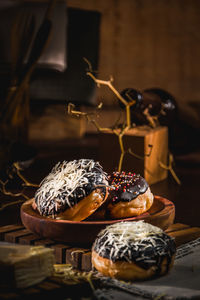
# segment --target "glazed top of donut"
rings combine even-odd
[[[168,262],[170,263],[172,255],[175,253],[176,249],[174,239],[167,235],[164,231],[157,227],[147,223],[143,221],[135,221],[133,222],[118,222],[114,224],[108,226],[99,233],[93,245],[92,249],[100,256],[108,259],[114,262],[118,261],[122,261],[133,262],[145,269],[147,269],[153,265],[158,266],[160,265],[160,261],[166,257]]]
[[[108,176],[108,179],[110,187],[110,193],[109,200],[110,198],[113,203],[116,203],[120,201],[128,202],[134,199],[139,195],[145,193],[149,186],[146,180],[141,176],[137,174],[129,172],[130,173],[120,172],[113,172],[112,174]]]
[[[81,200],[87,196],[95,189],[98,187],[102,187],[105,191],[105,186],[108,185],[107,174],[103,170],[101,165],[97,162],[91,159],[79,159],[81,160],[66,161],[60,162],[54,166],[52,170],[43,180],[40,184],[40,186],[35,195],[35,201],[38,209],[41,215],[49,216],[48,215],[53,216],[66,209],[73,206]]]

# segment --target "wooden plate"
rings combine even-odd
[[[21,220],[25,227],[34,233],[42,237],[58,241],[67,243],[71,245],[83,246],[87,246],[91,245],[94,241],[99,231],[104,228],[108,225],[118,222],[123,221],[132,221],[143,220],[151,224],[159,227],[164,230],[173,224],[175,216],[175,207],[173,203],[167,199],[159,196],[155,196],[153,205],[149,211],[139,216],[123,219],[114,220],[94,221],[85,221],[79,222],[63,220],[58,220],[50,218],[42,217],[38,212],[33,210],[31,206],[33,199],[29,200],[22,204],[21,209]]]

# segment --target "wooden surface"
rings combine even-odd
[[[76,269],[87,272],[92,270],[91,259],[91,249],[74,247],[68,245],[64,243],[59,243],[52,240],[43,239],[38,236],[33,234],[22,226],[13,224],[15,225],[8,225],[0,227],[0,241],[11,242],[26,245],[43,245],[54,249],[56,263],[64,263],[71,264]],[[91,295],[91,288],[88,283],[84,284],[77,283],[76,285],[65,284],[59,280],[56,280],[55,277],[51,277],[38,284],[25,289],[0,289],[0,299],[45,299],[51,297],[57,297],[57,299],[66,299],[66,294],[71,299],[80,299],[85,296],[87,298],[90,293]],[[175,238],[176,245],[179,246],[200,237],[200,227],[191,227],[184,224],[177,223],[170,226],[166,231],[166,233]]]
[[[70,245],[66,243],[61,243],[54,240],[46,239],[34,234],[21,225],[8,225],[0,227],[0,235],[1,241],[9,242],[14,243],[25,245],[43,245],[47,247],[54,249],[56,263],[70,263],[73,267],[82,271],[90,271],[92,266],[91,265],[91,248],[78,247]],[[191,227],[188,225],[177,223],[170,225],[165,232],[171,236],[175,238],[176,245],[179,246],[185,243],[193,240],[200,237],[200,227]]]
[[[151,208],[145,213],[139,216],[130,218],[114,220],[108,220],[86,221],[79,222],[64,220],[54,219],[41,216],[37,211],[32,209],[32,200],[26,201],[21,207],[21,219],[23,224],[27,228],[32,232],[42,237],[68,243],[72,245],[85,246],[91,245],[94,241],[97,235],[101,230],[107,226],[120,221],[131,221],[144,220],[163,229],[167,229],[174,221],[175,215],[175,207],[173,203],[167,199],[158,196],[154,196],[154,202]]]
[[[122,167],[122,171],[130,171],[130,169],[134,172],[138,173],[146,179],[149,184],[152,184],[160,181],[166,178],[168,174],[168,171],[160,166],[159,161],[166,165],[168,156],[168,131],[167,127],[162,127],[152,128],[145,126],[135,128],[131,129],[123,136],[124,151],[127,152],[124,156]],[[108,172],[118,169],[118,165],[121,153],[118,138],[118,136],[112,133],[99,133],[99,158],[103,166],[106,166],[105,169]],[[130,148],[134,155],[127,153]],[[112,159],[110,159],[110,155],[107,154],[112,152]]]
[[[200,148],[196,153],[186,154],[183,156],[175,156],[174,170],[181,181],[181,185],[177,184],[169,172],[168,177],[163,181],[150,185],[150,187],[154,195],[158,195],[168,199],[174,203],[176,208],[175,223],[181,223],[188,224],[192,226],[200,226],[200,222],[199,213],[200,209],[199,192],[200,164]],[[99,143],[96,134],[92,134],[82,139],[66,140],[65,143],[46,143],[38,143],[34,145],[38,152],[37,156],[30,167],[22,172],[23,176],[33,183],[40,183],[43,179],[59,161],[83,158],[89,158],[97,160],[101,162],[98,155],[99,149]],[[7,207],[6,209],[0,211],[0,226],[7,225],[13,223],[20,223],[20,212],[21,202],[20,204]],[[17,200],[20,198],[4,196],[1,192],[0,196],[1,204]],[[31,199],[34,195],[35,189],[30,190],[30,187],[26,193]],[[114,153],[107,153],[106,156],[113,157]],[[102,167],[106,169],[106,165]]]

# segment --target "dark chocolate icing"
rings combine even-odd
[[[166,273],[167,273],[173,256],[176,250],[175,240],[163,232],[162,234],[155,234],[151,236],[151,239],[142,239],[138,242],[131,241],[127,241],[124,245],[119,247],[118,251],[115,251],[116,249],[113,244],[108,242],[108,232],[98,236],[93,246],[93,250],[98,253],[101,257],[106,258],[114,262],[121,261],[133,262],[137,265],[146,270],[153,266],[155,267],[155,274],[159,275],[161,271],[161,265],[164,258],[168,259],[167,260],[167,264]]]
[[[145,193],[149,186],[145,179],[141,176],[137,174],[133,173],[117,172],[113,172],[112,174],[108,176],[108,179],[110,187],[109,199],[114,203],[121,202],[119,201],[129,202],[134,199],[138,197],[141,194]]]
[[[82,159],[78,160],[75,160],[71,162],[66,162],[59,163],[53,168],[51,172],[42,182],[40,188],[36,192],[35,197],[35,201],[38,208],[41,214],[46,216],[49,215],[53,216],[71,207],[72,207],[84,198],[91,194],[96,188],[100,189],[103,196],[105,197],[106,191],[106,187],[108,184],[107,178],[107,174],[103,171],[102,167],[99,163],[89,159]],[[62,173],[64,177],[70,176],[70,172],[67,169],[69,163],[72,163],[76,167],[74,172],[76,172],[80,169],[83,169],[82,177],[84,177],[84,183],[78,183],[75,189],[71,190],[71,186],[67,184],[63,184],[56,192],[56,197],[53,192],[54,186],[54,179],[57,175]],[[43,188],[44,183],[48,187],[44,189]],[[48,182],[50,183],[48,186]]]

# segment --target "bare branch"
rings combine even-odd
[[[0,211],[4,210],[6,207],[20,203],[24,202],[24,200],[18,200],[14,201],[11,201],[11,202],[0,205]],[[27,199],[28,201],[28,198]]]
[[[133,152],[129,147],[128,152],[128,153],[137,158],[140,159],[144,160],[145,157],[149,157],[151,155],[152,151],[153,145],[150,144],[148,145],[149,149],[149,153],[145,154],[143,155],[145,156],[141,156]]]
[[[84,116],[88,122],[94,123],[93,124],[99,132],[112,133],[117,135],[119,144],[120,150],[121,151],[119,160],[118,169],[119,173],[122,169],[124,154],[128,153],[135,157],[139,159],[144,159],[145,155],[147,157],[151,156],[153,145],[148,144],[149,152],[141,156],[133,152],[130,148],[125,151],[124,146],[123,138],[125,134],[131,127],[131,113],[130,109],[137,101],[131,97],[127,90],[126,94],[126,98],[130,101],[126,101],[116,89],[113,85],[113,78],[111,75],[109,80],[102,80],[95,77],[92,70],[92,66],[90,62],[85,58],[84,59],[88,65],[89,70],[86,74],[92,78],[99,88],[102,85],[108,86],[109,88],[125,106],[126,118],[126,123],[121,128],[116,126],[109,128],[101,127],[95,118],[95,114],[88,113],[82,112],[75,110],[75,106],[72,104],[68,104],[68,113],[72,115],[76,115],[77,117]],[[147,107],[143,113],[146,117],[148,121],[150,126],[154,128],[158,125],[158,116],[151,116],[149,112],[149,107]],[[172,165],[173,157],[170,156],[170,161],[168,166],[164,165],[162,162],[158,162],[160,165],[162,167],[169,170],[174,178],[179,185],[180,181],[173,170]],[[102,102],[97,108],[100,109],[102,106]]]
[[[14,197],[18,197],[21,196],[28,200],[29,198],[25,195],[23,191],[25,190],[23,188],[22,191],[18,193],[14,193],[9,191],[6,189],[6,185],[8,182],[8,181],[7,179],[4,183],[1,179],[0,182],[0,183],[2,186],[0,190],[0,192],[1,190],[3,194],[6,195]],[[13,201],[9,202],[9,203],[13,203]],[[12,204],[8,204],[10,205]],[[7,204],[6,206],[8,206]]]
[[[149,123],[149,124],[152,128],[156,128],[157,126],[158,120],[158,116],[151,116],[149,113],[149,108],[147,107],[143,112],[143,113],[146,117]]]
[[[87,63],[89,72],[93,73],[91,72],[93,72],[92,65],[88,59],[84,57],[83,56],[83,60]]]
[[[27,180],[20,172],[20,169],[19,164],[20,163],[17,162],[13,163],[14,168],[15,167],[17,174],[22,181],[24,182],[24,186],[35,187],[39,187],[39,185],[37,184],[32,183]]]
[[[7,207],[19,203],[23,202],[30,199],[24,192],[25,187],[38,187],[39,185],[30,182],[20,173],[21,169],[18,162],[14,162],[13,165],[15,171],[18,176],[22,181],[22,190],[19,192],[14,193],[14,192],[8,190],[7,187],[6,187],[9,182],[9,179],[7,179],[4,183],[0,178],[0,183],[1,185],[0,190],[4,195],[14,197],[22,197],[25,199],[14,200],[14,201],[12,200],[7,203],[2,204],[1,202],[0,207],[0,211],[1,211]],[[10,178],[12,178],[12,174],[8,174]]]
[[[169,164],[167,165],[163,164],[160,160],[159,163],[160,167],[162,167],[162,168],[167,170],[171,172],[171,174],[177,183],[177,184],[181,185],[181,182],[173,169],[173,166],[174,158],[172,154],[173,153],[169,153]]]

